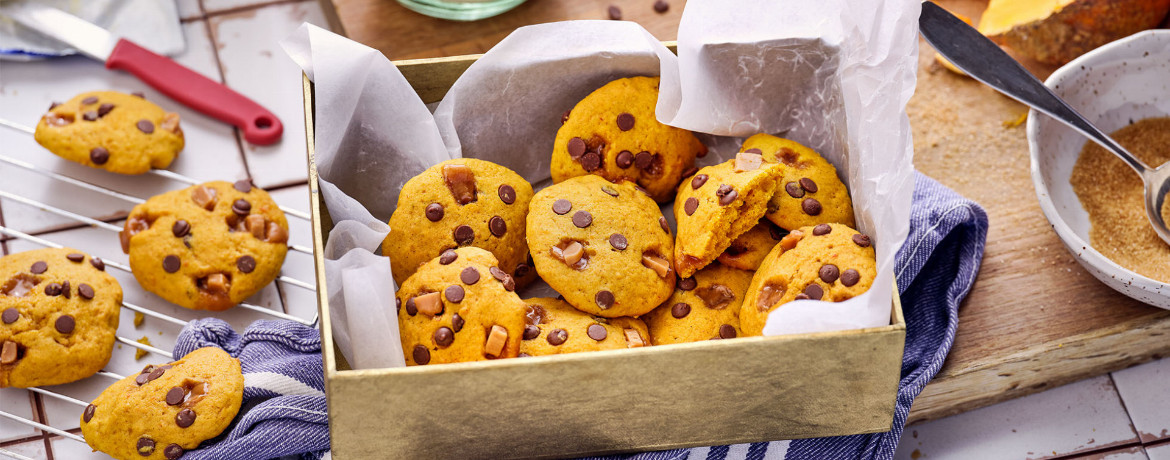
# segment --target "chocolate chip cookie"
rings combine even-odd
[[[553,298],[534,298],[523,300],[527,304],[526,323],[520,350],[520,356],[540,356],[589,351],[635,348],[649,345],[650,336],[645,323],[637,318],[621,317],[608,319],[595,316],[577,310],[564,301]]]
[[[394,279],[399,285],[416,272],[418,267],[450,249],[469,246],[481,248],[491,252],[499,261],[499,268],[510,274],[521,284],[534,278],[527,256],[525,241],[525,219],[533,192],[531,185],[514,171],[490,162],[474,159],[453,159],[433,166],[404,184],[395,210],[389,222],[391,230],[382,245],[383,254],[390,258]]]
[[[678,236],[674,254],[675,266],[680,277],[688,277],[713,261],[731,245],[732,241],[758,224],[767,209],[768,201],[772,196],[786,166],[768,161],[761,155],[754,152],[740,152],[736,158],[720,164],[703,168],[687,182],[680,185],[674,207]]]
[[[780,228],[766,219],[761,219],[757,225],[733,240],[730,246],[716,258],[718,262],[733,268],[744,270],[756,270],[773,247],[789,232]]]
[[[216,181],[158,195],[133,208],[120,235],[123,251],[129,254],[130,266],[135,277],[144,288],[175,304],[192,309],[220,311],[238,304],[270,283],[278,276],[288,249],[288,224],[284,214],[267,193],[245,181],[231,183]]]
[[[86,442],[94,449],[121,460],[156,459],[178,460],[188,450],[198,447],[201,442],[216,437],[231,424],[242,404],[244,383],[240,362],[219,348],[207,347],[193,351],[177,361],[162,365],[149,365],[138,374],[127,377],[111,385],[83,410],[80,427]]]
[[[674,286],[675,276],[672,262],[673,238],[657,204],[630,182],[612,183],[599,176],[589,175],[576,177],[543,189],[534,196],[527,222],[528,246],[539,274],[553,289],[562,294],[568,303],[585,313],[610,318],[641,315],[651,310],[667,298]]]
[[[650,331],[650,335],[654,345],[690,342],[703,340],[736,338],[741,335],[739,316],[744,297],[753,276],[753,272],[729,267],[718,263],[713,263],[695,273],[693,277],[680,280],[676,285],[675,293],[664,303],[643,317]]]
[[[766,217],[780,227],[789,230],[822,223],[840,223],[851,227],[855,226],[852,204],[848,190],[838,177],[836,168],[816,152],[794,141],[764,134],[757,134],[745,140],[742,150],[762,152],[765,161],[776,162],[786,165],[779,186],[769,202]]]
[[[524,326],[525,304],[514,291],[516,287],[515,279],[498,266],[498,260],[488,251],[473,247],[446,250],[442,255],[426,263],[402,284],[395,297],[401,342],[407,365],[422,365],[517,357]]]
[[[82,379],[100,370],[108,363],[115,338],[123,292],[116,278],[104,272],[105,264],[73,248],[35,250],[13,254],[0,258],[0,387],[27,387],[62,384]]]
[[[876,275],[875,252],[869,237],[841,224],[820,224],[791,231],[769,254],[753,278],[744,301],[740,316],[742,330],[745,335],[761,335],[769,313],[787,302],[804,299],[840,302],[867,292]]]
[[[54,103],[36,126],[34,137],[38,143],[53,153],[70,161],[120,174],[142,174],[153,168],[163,169],[168,167],[184,147],[184,138],[178,114],[168,112],[139,96],[109,91],[82,93],[64,103]]]
[[[559,183],[569,178],[590,174],[596,174],[612,181],[627,180],[635,182],[641,186],[658,202],[668,202],[673,196],[675,187],[694,165],[695,157],[707,154],[707,148],[689,131],[658,123],[655,115],[659,77],[634,77],[614,80],[590,94],[562,117],[563,124],[555,139],[551,169],[552,181]]]

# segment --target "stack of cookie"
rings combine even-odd
[[[761,334],[768,313],[792,300],[842,301],[866,292],[875,275],[874,251],[868,237],[855,231],[851,199],[835,168],[814,151],[795,142],[760,133],[746,140],[734,159],[697,170],[694,162],[708,150],[691,132],[658,123],[654,113],[658,94],[658,78],[636,77],[611,81],[565,112],[552,151],[551,172],[554,184],[534,194],[532,185],[508,168],[477,159],[456,159],[437,164],[404,184],[382,251],[390,259],[399,290],[395,298],[402,344],[408,366],[637,347]],[[539,277],[560,297],[523,299],[517,292]],[[678,232],[673,232],[659,205],[672,201]]]

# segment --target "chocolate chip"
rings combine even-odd
[[[626,238],[621,234],[615,233],[610,236],[608,240],[612,247],[618,250],[625,250],[628,246],[628,242]]]
[[[853,242],[860,247],[869,247],[871,244],[871,239],[866,235],[858,233],[853,235],[852,238]]]
[[[659,220],[660,227],[662,228],[665,233],[670,234],[670,229],[668,223],[664,217],[660,217]]]
[[[461,271],[460,276],[461,281],[465,284],[469,285],[473,285],[477,283],[480,279],[480,273],[473,267],[466,267]]]
[[[854,269],[847,269],[841,274],[840,279],[843,286],[849,287],[853,286],[860,281],[860,275],[858,271]]]
[[[182,403],[185,396],[185,390],[181,387],[172,387],[167,393],[165,397],[166,404],[173,406],[178,405]]]
[[[430,359],[430,352],[425,346],[421,345],[416,345],[412,351],[412,356],[415,363],[421,365],[425,365],[429,363]]]
[[[107,163],[109,159],[110,155],[107,149],[100,147],[94,147],[90,152],[90,157],[91,161],[95,164],[100,165]]]
[[[616,157],[616,165],[620,168],[624,169],[629,167],[633,164],[634,160],[634,155],[630,151],[626,150],[622,150]]]
[[[83,99],[81,102],[82,105],[89,105],[96,104],[99,100],[99,98],[95,96],[91,96]]]
[[[42,274],[46,272],[48,268],[47,263],[43,261],[36,261],[31,267],[31,272],[34,274]]]
[[[14,306],[3,311],[0,320],[2,320],[4,324],[11,324],[15,322],[19,319],[19,312]]]
[[[697,208],[699,204],[698,199],[694,197],[690,197],[685,200],[684,207],[685,212],[688,216],[693,215]]]
[[[95,413],[96,406],[92,404],[88,404],[83,413],[83,420],[88,423],[93,417]]]
[[[405,306],[405,310],[408,315],[413,316],[417,315],[418,312],[416,304],[413,297],[407,299]]]
[[[656,0],[653,6],[654,11],[658,13],[665,13],[669,8],[669,3],[664,0]]]
[[[751,148],[743,151],[743,153],[758,155],[762,155],[762,150],[758,148]]]
[[[62,288],[60,284],[56,283],[52,283],[47,285],[44,291],[46,295],[51,296],[57,296],[61,294]]]
[[[164,259],[162,265],[164,269],[167,273],[175,273],[180,269],[181,265],[181,261],[178,256],[172,255],[167,255]]]
[[[615,298],[613,293],[607,290],[603,290],[598,292],[595,296],[595,303],[603,309],[607,309],[611,307],[615,302]]]
[[[458,259],[458,255],[453,249],[447,249],[440,255],[439,259],[440,265],[447,265],[453,262]]]
[[[143,92],[132,92],[131,95],[143,99],[145,99],[145,96]]]
[[[587,335],[592,339],[596,341],[602,341],[606,339],[608,335],[608,333],[605,327],[599,324],[591,324],[587,329]]]
[[[722,324],[719,329],[719,338],[726,339],[735,338],[737,335],[735,328],[733,326],[726,324]]]
[[[691,291],[697,287],[697,282],[692,276],[687,278],[683,278],[678,281],[677,286],[680,289],[684,291]]]
[[[100,117],[103,117],[109,113],[115,106],[109,103],[104,103],[99,106],[97,115]]]
[[[514,203],[516,199],[516,193],[513,187],[507,184],[503,184],[498,187],[498,195],[502,201],[506,204],[510,205]]]
[[[87,284],[83,283],[78,285],[78,292],[81,297],[87,300],[93,300],[95,293],[94,288]]]
[[[617,116],[616,121],[617,125],[621,131],[627,131],[631,130],[634,126],[635,122],[635,118],[632,114],[623,112]]]
[[[176,444],[169,444],[164,450],[164,455],[166,459],[171,460],[175,460],[181,458],[185,452],[183,448]]]
[[[238,258],[236,262],[237,267],[241,272],[245,274],[253,272],[257,265],[256,259],[249,255],[245,255]]]
[[[504,286],[505,290],[509,291],[513,291],[515,288],[515,283],[513,277],[497,267],[489,267],[489,271],[494,278],[501,282]]]
[[[785,191],[793,198],[800,198],[804,196],[804,191],[797,182],[788,182],[785,186]]]
[[[154,132],[154,127],[153,123],[147,120],[139,120],[136,124],[137,129],[146,134],[150,134]]]
[[[444,209],[442,205],[438,203],[430,203],[425,209],[425,214],[428,220],[433,222],[437,222],[441,220],[444,215]]]
[[[100,271],[104,271],[105,266],[103,261],[99,258],[94,257],[96,258],[91,258],[90,261],[91,265],[96,269]]]
[[[75,320],[72,316],[68,315],[62,315],[56,319],[54,324],[57,331],[62,334],[70,334],[74,331],[75,327]]]
[[[526,325],[523,332],[522,336],[523,340],[530,340],[534,339],[538,337],[541,331],[537,326],[533,325]]]
[[[566,111],[562,113],[561,120],[562,125],[566,123],[567,122],[569,118],[571,113],[571,109]]]
[[[71,290],[69,281],[63,281],[61,285],[61,294],[67,299],[71,298]]]
[[[800,178],[799,183],[802,188],[810,193],[815,193],[818,191],[818,187],[816,183],[812,179],[808,178]]]
[[[172,227],[172,232],[175,237],[181,238],[189,234],[190,228],[190,224],[185,220],[180,219],[175,222]]]
[[[635,157],[635,166],[639,169],[645,170],[651,167],[652,161],[652,156],[649,152],[643,151],[638,153]]]
[[[573,215],[572,220],[575,226],[579,228],[585,228],[589,227],[592,223],[592,217],[590,213],[586,211],[578,211]]]
[[[86,121],[95,121],[98,119],[98,115],[96,111],[87,111],[83,113],[82,118]]]
[[[680,319],[685,317],[691,312],[691,308],[689,304],[684,303],[680,302],[675,304],[671,307],[671,313],[674,318]]]
[[[464,299],[465,293],[464,289],[460,286],[456,285],[449,285],[444,291],[444,295],[449,302],[455,303],[459,303]]]
[[[558,346],[562,344],[566,341],[568,337],[568,333],[566,330],[558,328],[551,331],[547,334],[546,339],[548,343],[554,346]]]
[[[142,437],[137,440],[136,448],[138,453],[143,456],[149,456],[154,453],[156,443],[151,439],[146,437]]]
[[[732,186],[725,184],[721,184],[715,193],[719,199],[720,204],[724,206],[728,205],[734,202],[738,196],[737,191]]]
[[[558,199],[553,203],[552,208],[553,212],[559,215],[563,215],[570,211],[572,207],[571,202],[565,199]]]
[[[585,141],[577,136],[568,141],[567,148],[570,157],[574,159],[578,159],[586,152],[587,148]]]
[[[813,235],[820,236],[828,234],[832,231],[832,227],[830,225],[821,223],[815,226],[812,231]]]
[[[602,186],[601,190],[605,193],[613,197],[617,197],[620,195],[619,194],[616,190],[609,186]]]
[[[463,319],[458,313],[454,313],[452,317],[452,327],[453,331],[457,333],[461,331],[465,323]]]
[[[435,344],[441,347],[448,347],[453,343],[454,335],[452,329],[445,327],[441,327],[433,333],[433,340]]]
[[[70,253],[65,257],[69,260],[76,263],[79,263],[85,260],[85,255],[80,253]]]
[[[498,216],[493,216],[489,221],[489,229],[491,234],[497,237],[501,237],[505,235],[507,230],[506,223],[502,217]]]
[[[806,295],[811,299],[815,300],[819,300],[823,297],[824,291],[820,285],[816,284],[811,284],[805,288],[803,292]]]
[[[822,207],[819,201],[813,198],[808,198],[802,201],[802,209],[806,214],[814,216],[819,215],[822,211]]]
[[[147,376],[147,382],[152,381],[157,379],[162,376],[169,367],[165,366],[161,366],[153,369]]]
[[[591,151],[585,154],[581,158],[581,163],[583,168],[587,171],[591,172],[601,168],[601,157],[599,153]]]
[[[609,19],[614,20],[622,20],[622,14],[620,8],[615,5],[610,5],[607,10],[608,15]]]
[[[830,284],[837,280],[840,274],[839,270],[837,266],[832,264],[824,264],[819,270],[819,275],[820,279],[826,283]]]
[[[242,199],[238,199],[233,202],[232,207],[233,212],[238,215],[245,216],[249,214],[252,208],[251,204],[246,200]]]
[[[189,408],[185,408],[180,410],[176,416],[175,419],[177,425],[182,428],[186,428],[192,425],[196,418],[196,413]]]
[[[148,373],[140,373],[135,379],[136,384],[140,386],[145,384],[149,381],[148,377]]]
[[[467,225],[458,225],[453,232],[454,241],[460,245],[469,245],[473,242],[475,237],[473,229]]]
[[[51,111],[62,104],[58,102],[51,102],[49,109],[47,109]]]

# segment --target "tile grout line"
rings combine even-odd
[[[227,87],[226,74],[222,60],[219,55],[220,51],[220,44],[216,32],[212,27],[210,23],[213,15],[208,14],[203,0],[199,0],[200,9],[203,14],[205,29],[212,46],[213,53],[220,78],[220,83]],[[232,130],[237,146],[237,150],[241,159],[247,179],[253,183],[255,183],[246,155],[241,133],[238,127],[233,126]],[[240,11],[259,8],[269,4],[263,4],[246,7],[236,8]],[[221,15],[225,14],[233,10],[225,10],[214,15]]]
[[[1105,446],[1089,450],[1084,450],[1066,454],[1059,455],[1055,457],[1049,457],[1048,460],[1064,460],[1085,459],[1097,454],[1103,454],[1136,447],[1144,448],[1144,445],[1139,442],[1132,442],[1123,444],[1109,446]]]
[[[33,398],[34,404],[34,417],[42,424],[51,426],[43,407],[43,403],[41,395],[37,393],[30,392],[30,396]],[[49,437],[49,433],[42,431],[42,442],[44,443],[47,459],[48,460],[53,460],[54,456],[52,450],[52,446]]]
[[[1120,394],[1120,390],[1113,376],[1113,372],[1109,372],[1108,375],[1110,383],[1117,395],[1119,401],[1129,420],[1129,425],[1134,434],[1137,438],[1139,444],[1143,442],[1141,434],[1136,425],[1128,408],[1124,397]]]
[[[208,13],[202,4],[202,0],[200,0],[200,5],[206,19],[215,16],[225,15],[243,12],[273,6],[306,2],[311,0],[274,0],[266,2],[243,6],[233,7]]]

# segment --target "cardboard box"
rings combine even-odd
[[[664,346],[541,357],[377,370],[351,370],[334,346],[323,259],[324,238],[332,227],[320,196],[314,156],[313,84],[305,77],[304,90],[315,258],[333,458],[341,460],[376,458],[490,458],[561,457],[889,431],[894,413],[905,337],[905,325],[896,288],[891,305],[891,325],[860,330],[770,337],[753,337]],[[454,82],[479,55],[395,62],[406,78],[426,103],[439,101]]]

